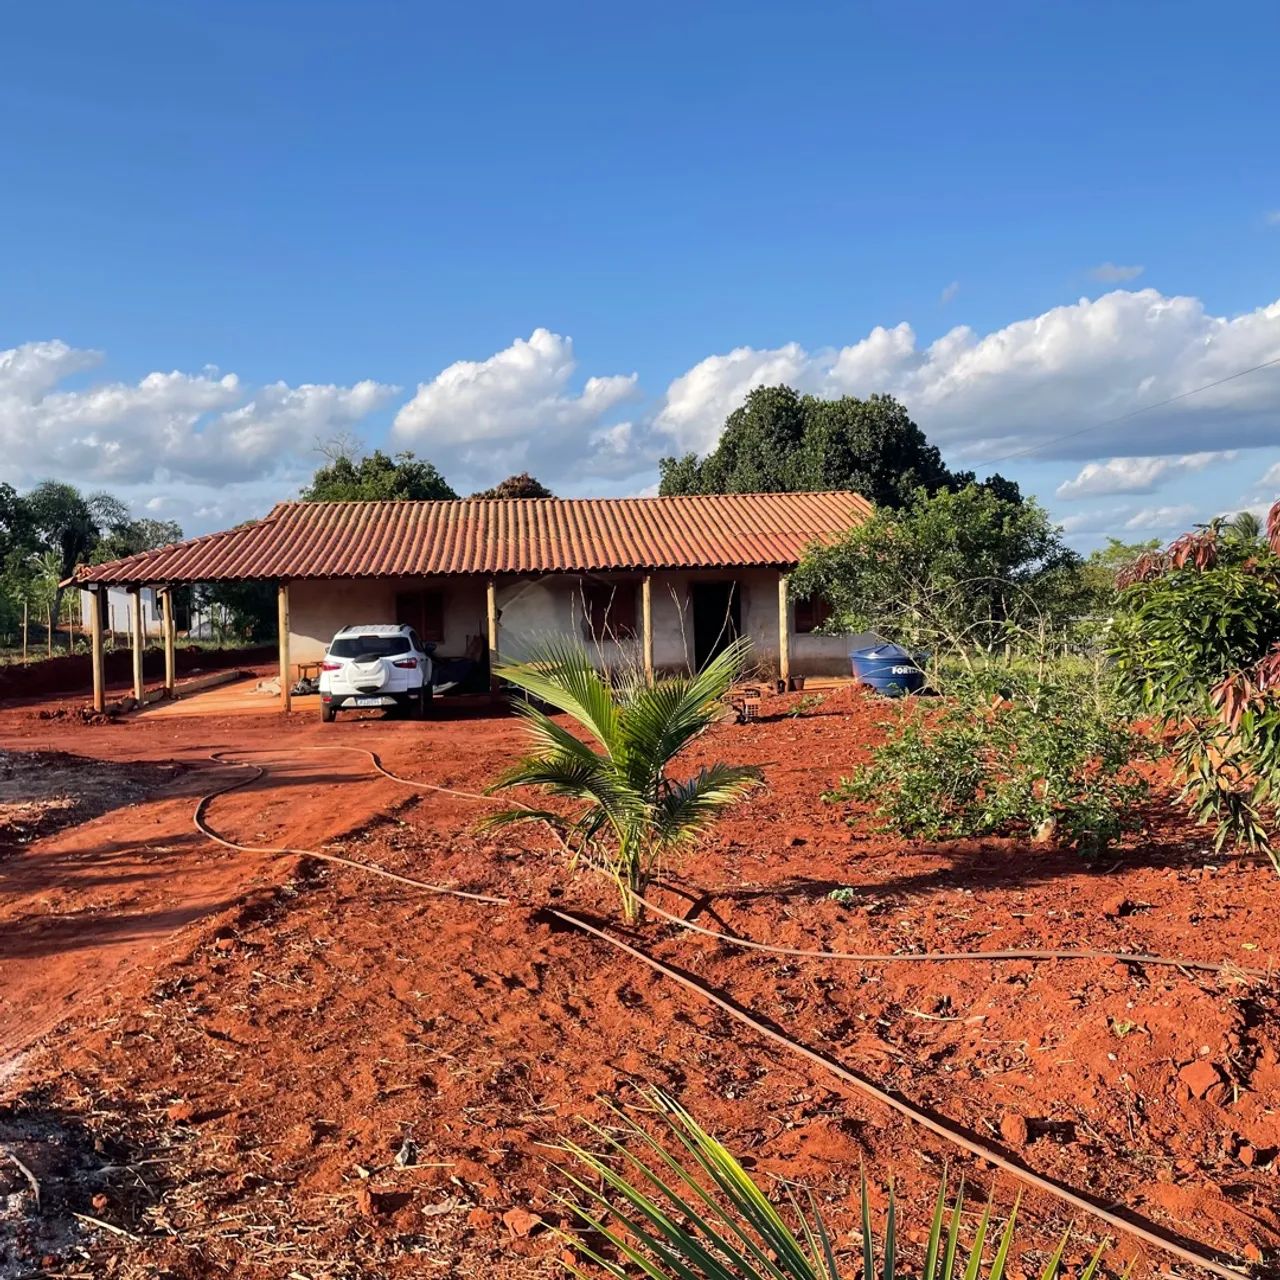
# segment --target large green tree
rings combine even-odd
[[[453,499],[459,497],[432,463],[407,451],[391,457],[380,450],[357,458],[347,445],[341,444],[329,455],[329,461],[316,471],[309,486],[303,489],[301,497],[308,501],[410,500]]]
[[[972,473],[952,473],[900,402],[888,395],[828,399],[800,394],[786,386],[758,388],[749,393],[744,404],[730,414],[716,448],[702,460],[692,453],[660,460],[661,494],[804,491],[852,489],[880,507],[899,508],[921,487],[927,492],[962,488],[975,479]],[[997,475],[985,483],[1004,499],[1018,500],[1017,486]]]
[[[183,540],[183,530],[177,522],[149,518],[135,519],[129,518],[108,529],[102,536],[90,558],[93,563],[101,563],[155,549]]]
[[[1127,543],[1114,537],[1108,537],[1106,545],[1093,550],[1080,566],[1080,581],[1084,611],[1105,617],[1115,609],[1118,594],[1117,577],[1142,556],[1159,548],[1159,539],[1133,543]]]
[[[973,482],[958,491],[917,489],[900,511],[879,507],[872,518],[830,546],[812,548],[793,576],[792,587],[795,594],[821,597],[833,608],[833,629],[872,632],[912,648],[963,652],[1015,639],[1018,634],[1063,621],[1079,611],[1079,559],[1065,544],[1043,508],[1032,500],[1011,500]]]

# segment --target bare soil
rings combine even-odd
[[[62,1236],[33,1236],[30,1197],[18,1181],[0,1183],[0,1226],[46,1274],[284,1277],[533,1276],[562,1274],[551,1145],[647,1083],[664,1086],[748,1160],[757,1178],[798,1180],[815,1188],[852,1275],[859,1240],[855,1196],[860,1162],[877,1188],[894,1177],[913,1245],[945,1162],[1007,1210],[1016,1187],[614,950],[549,922],[537,904],[568,904],[809,1045],[1058,1182],[1273,1275],[1280,1246],[1280,1021],[1275,984],[1103,961],[864,965],[752,955],[652,920],[623,932],[605,884],[569,872],[549,839],[533,830],[477,833],[481,803],[438,793],[414,793],[370,772],[357,756],[306,751],[325,744],[370,746],[394,772],[463,790],[480,790],[522,747],[520,723],[490,711],[421,724],[366,719],[320,727],[313,712],[226,719],[172,716],[78,727],[31,707],[0,710],[0,740],[10,751],[66,749],[112,763],[183,768],[149,799],[33,842],[0,871],[0,1127],[35,1123],[68,1138],[78,1174],[58,1181]],[[873,952],[1081,946],[1158,953],[1263,968],[1276,962],[1280,882],[1264,863],[1217,857],[1170,806],[1153,804],[1147,829],[1101,868],[1018,839],[929,845],[874,834],[865,815],[818,799],[874,742],[885,707],[845,688],[792,718],[796,698],[770,700],[761,724],[717,726],[681,762],[691,770],[712,759],[762,764],[768,785],[669,870],[659,900],[705,925],[787,945]],[[267,751],[268,777],[212,802],[208,821],[239,842],[325,849],[437,883],[506,895],[528,906],[496,908],[425,894],[304,857],[236,854],[199,838],[189,824],[195,796],[237,776],[206,759],[213,750]],[[1030,1195],[1014,1277],[1033,1275],[1066,1222],[1055,1201]],[[1070,1254],[1081,1258],[1099,1238],[1095,1223],[1079,1220]],[[66,1216],[76,1210],[113,1225],[126,1237]],[[1153,1254],[1136,1274],[1169,1269]]]
[[[180,765],[118,765],[61,752],[15,752],[0,750],[0,859],[33,840],[90,819],[115,808],[136,803],[174,778]]]

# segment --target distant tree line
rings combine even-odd
[[[980,481],[972,471],[950,469],[899,400],[887,395],[825,399],[776,385],[754,389],[728,417],[715,448],[703,458],[691,453],[659,460],[661,495],[852,490],[869,499],[883,518],[897,512],[921,533],[914,551],[935,566],[943,561],[985,565],[989,577],[1013,574],[1023,587],[1052,588],[1056,610],[1073,614],[1107,612],[1113,599],[1115,571],[1147,548],[1115,541],[1083,561],[1065,546],[1043,509],[1024,499],[1016,483],[996,473]],[[124,504],[109,493],[83,494],[72,485],[47,480],[21,496],[9,485],[0,485],[0,631],[13,635],[24,601],[36,616],[64,617],[64,582],[79,564],[105,561],[180,540],[183,531],[172,521],[133,518]],[[352,436],[343,436],[318,446],[325,459],[299,494],[304,501],[451,500],[460,496],[434,464],[409,452],[364,451]],[[275,601],[271,584],[247,583],[203,586],[193,602],[199,609],[215,605],[229,632],[244,640],[266,640],[275,630]],[[866,612],[867,601],[850,594],[850,583],[870,581],[858,559],[870,544],[865,532],[806,565],[802,580],[848,618]],[[469,496],[478,499],[551,498],[552,491],[526,471]]]
[[[55,628],[65,621],[75,595],[62,586],[80,564],[101,562],[176,542],[184,536],[180,526],[172,521],[133,517],[124,503],[107,492],[84,494],[73,485],[48,479],[22,494],[9,484],[0,483],[0,633],[16,638],[25,610],[32,622],[44,628],[51,620]]]

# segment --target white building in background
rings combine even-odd
[[[108,590],[107,611],[104,617],[104,624],[108,635],[113,635],[121,642],[128,642],[131,625],[131,597],[125,589],[112,587]],[[144,634],[149,638],[159,638],[163,635],[161,610],[157,593],[154,588],[143,588],[140,593],[142,605]],[[89,629],[92,594],[83,589],[80,593],[80,613],[83,629],[87,633]]]

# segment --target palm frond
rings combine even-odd
[[[525,822],[540,821],[562,832],[568,825],[562,815],[549,810],[520,807],[498,810],[485,815],[477,824],[476,829],[480,831],[492,830]]]
[[[731,644],[695,675],[671,677],[636,693],[627,707],[619,733],[629,755],[643,759],[669,760],[712,722],[722,701],[741,672],[751,648],[751,641],[744,637]]]
[[[641,817],[635,796],[600,757],[588,752],[586,756],[551,753],[530,756],[518,762],[497,779],[488,789],[491,793],[523,786],[538,787],[550,793],[584,801],[599,806],[617,828],[631,828]]]
[[[613,1107],[621,1137],[597,1125],[587,1126],[601,1146],[595,1152],[570,1141],[558,1148],[587,1172],[580,1176],[563,1167],[560,1171],[574,1192],[556,1197],[593,1236],[591,1241],[569,1232],[559,1233],[597,1273],[566,1264],[570,1273],[584,1278],[600,1274],[623,1280],[840,1280],[839,1259],[813,1193],[802,1198],[787,1186],[786,1213],[767,1198],[732,1154],[661,1090],[648,1089],[644,1098],[658,1118],[656,1134]],[[873,1233],[869,1191],[864,1173],[861,1186],[862,1241],[856,1271],[862,1280],[897,1280],[900,1228],[896,1196],[890,1183],[883,1237],[878,1243]],[[957,1262],[964,1193],[963,1180],[949,1212],[945,1172],[933,1208],[921,1280],[951,1280]],[[992,1206],[989,1201],[979,1222],[964,1271],[965,1280],[1004,1280],[1018,1232],[1017,1201],[1001,1230],[990,1268],[983,1263],[987,1237],[992,1231]],[[1047,1262],[1038,1280],[1056,1280],[1070,1235],[1068,1227]],[[1105,1240],[1081,1273],[1079,1280],[1095,1280]]]
[[[497,677],[517,686],[528,694],[568,714],[581,724],[610,752],[616,744],[619,709],[608,686],[581,645],[568,640],[548,640],[538,646],[527,661],[511,664],[499,664],[494,671]]]
[[[754,766],[733,766],[717,764],[705,768],[687,782],[669,785],[658,806],[657,827],[662,844],[675,844],[692,837],[709,825],[725,808],[743,798],[764,781],[761,770]]]
[[[572,1212],[593,1231],[609,1221],[632,1236],[623,1255],[641,1267],[639,1275],[684,1280],[839,1280],[813,1268],[800,1240],[734,1158],[667,1096],[654,1089],[648,1096],[665,1118],[671,1134],[692,1159],[688,1167],[655,1139],[647,1144],[658,1154],[663,1173],[599,1129],[594,1130],[623,1162],[624,1174],[608,1160],[571,1142],[562,1147],[614,1193],[612,1198],[561,1170],[592,1203],[585,1211],[573,1200],[565,1200]],[[619,1233],[608,1227],[606,1237],[615,1241]],[[580,1239],[568,1234],[569,1242],[579,1249]],[[700,1170],[710,1189],[695,1175]],[[646,1136],[636,1128],[631,1137]]]
[[[539,708],[526,701],[520,701],[515,704],[515,712],[524,720],[536,751],[553,753],[585,761],[601,762],[613,757],[602,757],[588,744]]]

